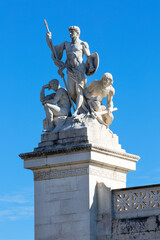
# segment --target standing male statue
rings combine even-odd
[[[52,37],[51,33],[48,28],[48,34],[47,32],[46,37],[47,43],[52,52],[52,58],[56,66],[58,66],[58,61],[62,63],[60,60],[61,60],[63,55],[63,51],[66,50],[66,53],[67,59],[62,69],[67,68],[67,82],[69,95],[76,104],[76,110],[74,114],[75,115],[79,114],[81,110],[80,109],[82,106],[84,98],[83,97],[83,90],[86,84],[87,80],[85,76],[85,73],[88,77],[89,76],[95,73],[98,67],[99,60],[98,55],[97,53],[93,53],[91,56],[90,52],[89,47],[87,43],[82,41],[79,39],[80,33],[80,28],[76,26],[70,26],[69,29],[71,39],[71,43],[66,41],[54,47],[54,52],[53,49],[53,45],[51,37]],[[87,60],[85,64],[84,65],[83,59],[83,55],[87,56]],[[63,76],[64,78],[64,74],[59,72],[62,78]]]

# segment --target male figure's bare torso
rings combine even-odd
[[[74,68],[81,68],[83,71],[84,73],[85,69],[85,68],[83,60],[83,56],[85,53],[86,57],[88,57],[90,53],[89,51],[88,44],[84,42],[79,39],[77,39],[75,43],[71,42],[64,42],[65,46],[65,47],[67,58],[66,62],[69,67]]]
[[[90,95],[94,97],[98,96],[102,99],[101,100],[106,97],[110,95],[110,94],[113,95],[114,93],[114,89],[111,85],[105,88],[104,87],[101,83],[100,80],[96,80],[92,82],[86,87],[85,92],[85,93],[89,93]]]

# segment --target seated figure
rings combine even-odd
[[[92,82],[85,88],[84,93],[85,96],[87,100],[91,113],[102,123],[108,127],[112,122],[113,120],[113,116],[112,112],[118,109],[114,108],[116,109],[113,109],[113,101],[112,101],[115,91],[112,85],[113,83],[113,78],[111,74],[110,73],[106,73],[102,76],[101,80],[95,80]],[[102,103],[103,98],[104,98],[107,97],[107,107],[105,107]]]
[[[57,79],[52,79],[48,84],[43,86],[41,90],[40,96],[40,100],[42,103],[44,107],[46,115],[46,117],[43,131],[48,132],[52,131],[54,128],[54,131],[59,129],[64,123],[64,122],[68,116],[72,115],[71,114],[70,110],[71,106],[68,95],[67,91],[63,88],[60,87],[59,82]],[[56,92],[46,96],[45,95],[45,89],[47,89],[49,90],[51,89]]]

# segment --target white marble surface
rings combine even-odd
[[[56,66],[60,67],[59,68],[58,72],[65,82],[63,70],[65,68],[67,68],[67,84],[65,83],[68,92],[71,98],[74,102],[76,105],[76,110],[74,114],[75,115],[79,114],[79,112],[82,106],[84,101],[83,90],[87,82],[87,80],[85,76],[85,74],[91,75],[97,70],[99,61],[95,61],[95,58],[98,58],[98,54],[91,55],[90,52],[89,47],[87,43],[79,39],[80,33],[80,28],[77,26],[70,26],[68,29],[70,34],[71,42],[65,41],[58,45],[54,46],[52,40],[52,35],[48,28],[47,29],[46,40],[48,45],[52,52],[52,58]],[[67,57],[65,64],[61,61],[63,54],[64,51],[66,51],[66,59]],[[85,65],[83,59],[84,54],[87,58],[87,65]],[[88,71],[86,66],[87,66],[89,66]]]
[[[128,171],[134,170],[139,157],[129,154],[124,151],[117,151],[94,148],[88,150],[84,148],[83,150],[77,150],[66,153],[60,153],[37,157],[26,158],[24,162],[24,167],[33,170],[35,183],[35,240],[50,240],[54,239],[61,240],[79,240],[83,239],[88,240],[96,240],[96,236],[102,236],[98,233],[102,227],[102,221],[97,226],[97,217],[100,218],[104,208],[106,208],[107,220],[111,219],[110,207],[111,203],[110,201],[102,202],[110,198],[110,191],[103,192],[98,190],[99,184],[103,184],[105,188],[114,189],[126,187],[126,176]],[[111,226],[105,223],[105,233],[109,235],[110,233]],[[97,228],[99,229],[97,233]]]
[[[71,114],[71,104],[68,95],[67,91],[63,88],[61,88],[58,80],[56,79],[52,79],[48,84],[43,86],[40,93],[40,101],[41,101],[44,108],[46,114],[46,118],[44,121],[44,132],[59,131],[62,127],[65,122],[66,118]],[[55,91],[48,95],[45,94],[45,89],[50,90],[52,90]]]
[[[97,120],[108,127],[110,126],[113,120],[113,116],[112,112],[116,110],[117,110],[117,108],[113,108],[113,97],[115,93],[115,91],[112,85],[113,83],[113,79],[112,74],[108,73],[106,73],[102,76],[101,80],[95,80],[90,83],[84,90],[84,95],[86,98],[92,114],[97,118]],[[107,109],[102,103],[103,98],[106,98],[107,97]]]

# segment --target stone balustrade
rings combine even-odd
[[[130,218],[143,217],[156,215],[160,215],[160,185],[151,185],[149,186],[145,186],[130,188],[115,190],[112,191],[113,214],[113,218],[115,219]]]

